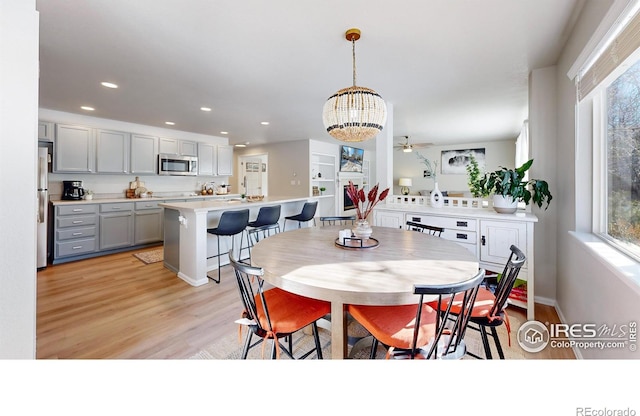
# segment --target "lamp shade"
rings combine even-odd
[[[330,97],[324,105],[323,114],[323,123],[328,133],[337,140],[348,142],[358,142],[368,140],[376,136],[384,127],[387,115],[385,102],[377,92],[365,87],[353,86],[340,90]]]
[[[404,187],[408,187],[412,186],[412,179],[410,178],[400,178],[399,181],[399,186]]]

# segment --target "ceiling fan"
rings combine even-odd
[[[414,148],[415,149],[423,149],[433,145],[432,143],[410,143],[409,140],[409,136],[400,136],[404,141],[405,142],[394,145],[395,150],[401,150],[404,152],[412,152]]]

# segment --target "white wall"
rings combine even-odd
[[[547,180],[553,199],[548,209],[541,209],[532,204],[531,211],[537,216],[539,221],[534,227],[535,279],[535,294],[539,301],[547,303],[556,298],[556,263],[557,257],[556,238],[558,206],[562,203],[562,196],[557,190],[556,167],[556,154],[557,136],[556,132],[557,118],[556,77],[557,67],[552,67],[533,70],[530,75],[529,84],[530,91],[529,98],[529,131],[530,157],[535,160],[529,172],[529,178]]]
[[[37,211],[36,190],[38,76],[38,17],[34,0],[3,0],[0,4],[0,153],[3,157],[0,166],[0,193],[3,197],[3,202],[0,206],[0,227],[3,236],[0,240],[0,359],[24,359],[35,358],[36,334],[36,215]]]
[[[69,124],[77,124],[92,127],[169,138],[202,142],[218,145],[228,145],[228,139],[223,137],[205,135],[158,127],[131,123],[41,108],[38,116],[40,120]],[[125,175],[101,174],[51,173],[49,177],[49,192],[52,199],[56,199],[62,192],[62,180],[82,180],[84,189],[89,189],[98,194],[115,194],[123,197],[130,181],[134,180],[136,175],[130,174]],[[217,184],[230,183],[231,178],[226,176],[212,177],[189,177],[142,175],[140,179],[148,190],[158,193],[185,193],[199,191],[203,182],[215,181]],[[232,187],[232,193],[238,191]]]
[[[517,137],[512,140],[471,143],[462,143],[454,145],[438,146],[432,146],[409,153],[393,150],[393,191],[395,195],[400,195],[399,178],[404,177],[412,178],[411,194],[417,195],[420,190],[432,190],[434,186],[434,180],[430,178],[423,178],[423,172],[427,167],[418,157],[417,152],[432,162],[437,161],[436,180],[441,191],[468,191],[467,175],[441,174],[441,152],[447,150],[453,150],[477,148],[485,148],[486,162],[486,171],[497,170],[501,166],[513,168],[515,163],[515,141]]]
[[[586,1],[584,8],[557,65],[556,83],[558,110],[557,135],[558,139],[555,149],[557,156],[557,189],[553,194],[559,198],[555,207],[558,211],[557,232],[557,304],[565,323],[625,324],[631,321],[637,321],[640,316],[640,296],[637,290],[631,290],[621,277],[603,264],[585,244],[569,234],[570,230],[591,231],[585,229],[585,221],[578,227],[576,219],[590,212],[591,198],[591,158],[590,143],[582,143],[577,148],[575,142],[575,88],[572,80],[567,77],[567,72],[589,40],[610,7],[611,1]],[[637,352],[632,352],[627,349],[579,350],[583,358],[639,358]]]

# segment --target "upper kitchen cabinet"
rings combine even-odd
[[[233,176],[233,146],[217,146],[217,176]]]
[[[99,173],[119,173],[117,174],[129,173],[130,149],[130,134],[116,131],[102,130],[98,129],[96,132],[96,171]]]
[[[198,152],[197,142],[184,140],[180,140],[171,138],[159,138],[159,153],[173,154],[177,154],[187,156],[197,156]]]
[[[131,134],[131,141],[130,172],[134,174],[144,175],[149,174],[157,174],[157,169],[158,139],[157,137],[148,136],[136,134]]]
[[[211,144],[200,142],[198,145],[198,175],[203,176],[217,176],[217,147]]]
[[[38,123],[38,140],[53,142],[54,140],[54,128],[55,124],[53,122],[49,122],[40,120]]]
[[[53,171],[59,173],[69,172],[70,173],[91,173],[95,171],[95,139],[94,130],[88,127],[73,125],[56,124],[55,129],[54,154],[54,164]]]

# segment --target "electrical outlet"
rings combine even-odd
[[[297,184],[296,183],[296,181],[295,180],[291,180],[290,184],[293,185]]]

